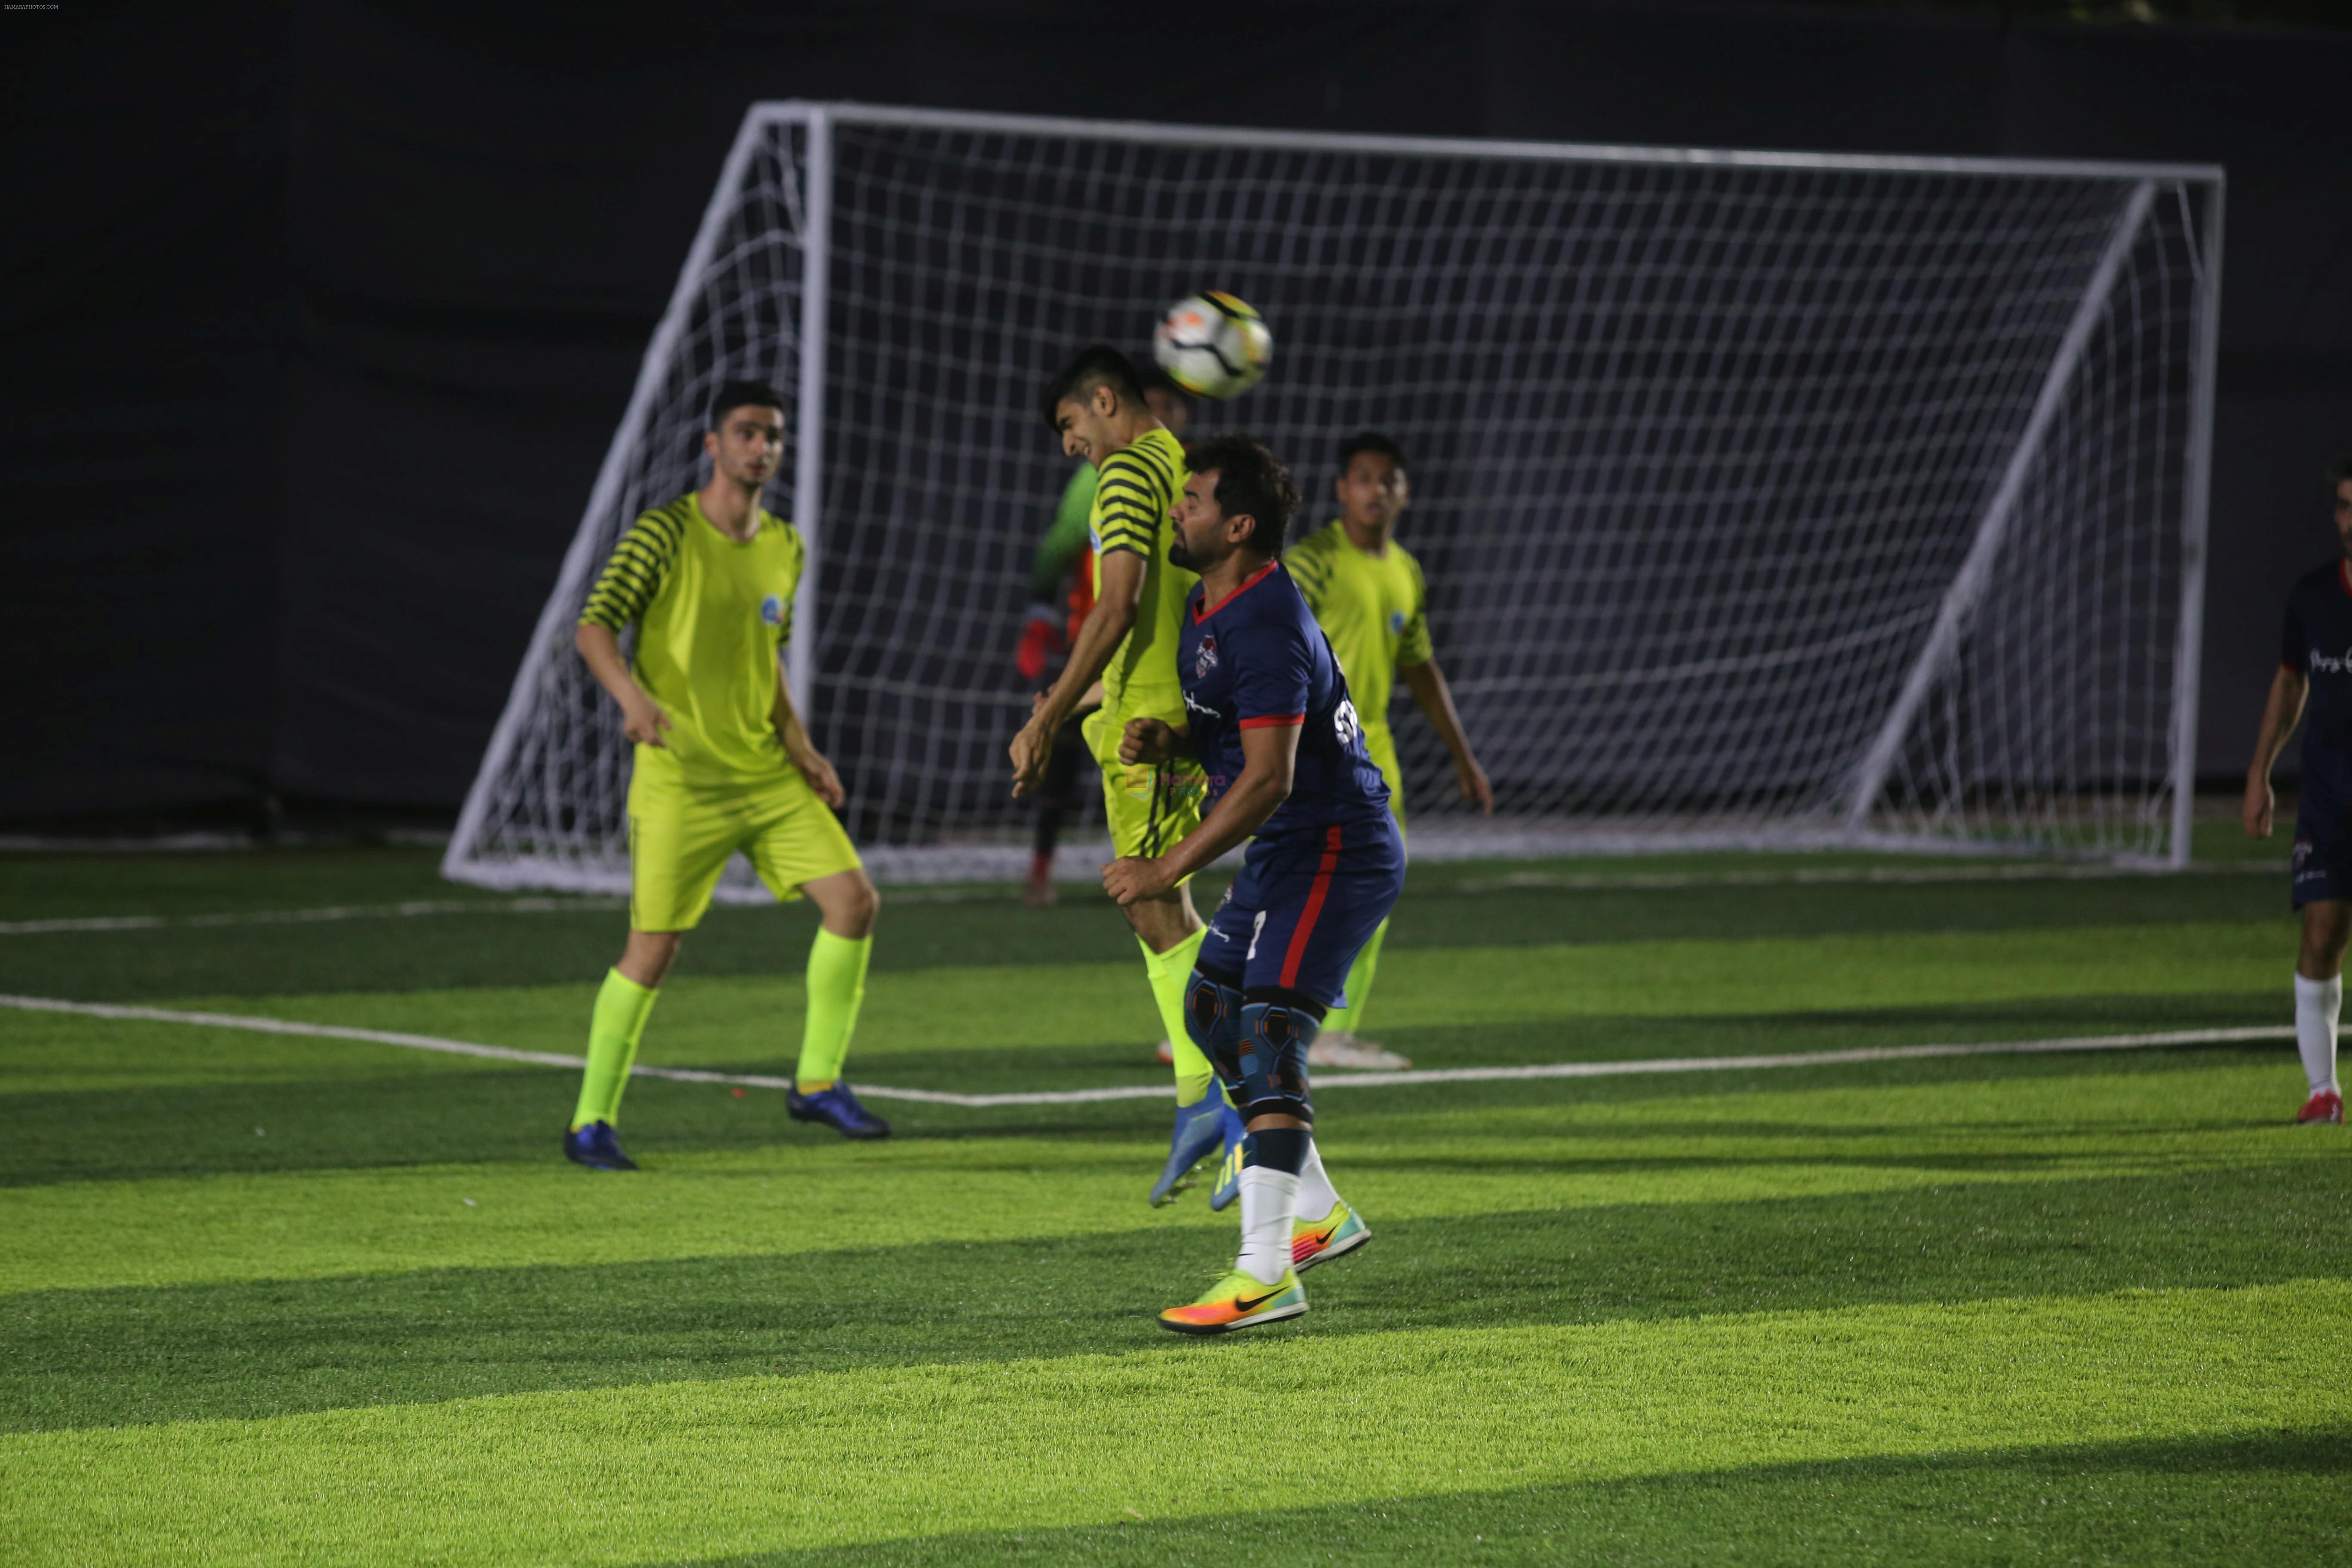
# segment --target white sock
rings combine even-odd
[[[1243,1245],[1235,1266],[1265,1284],[1278,1281],[1291,1266],[1291,1233],[1300,1179],[1298,1175],[1252,1165],[1241,1171],[1239,1185]]]
[[[2305,978],[2298,973],[2294,979],[2296,1035],[2299,1051],[2313,1093],[2336,1089],[2336,1038],[2343,991],[2341,976],[2323,982]]]
[[[1328,1179],[1319,1155],[1319,1150],[1310,1138],[1298,1180],[1299,1184],[1296,1203],[1296,1217],[1307,1221],[1319,1221],[1329,1214],[1339,1199]]]

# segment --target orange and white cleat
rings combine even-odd
[[[2298,1123],[2316,1123],[2341,1124],[2344,1120],[2344,1106],[2341,1095],[2335,1088],[2314,1092],[2295,1118]]]

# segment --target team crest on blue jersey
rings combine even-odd
[[[1204,678],[1209,671],[1217,666],[1219,661],[1214,637],[1211,635],[1203,637],[1199,646],[1196,657],[1195,670],[1196,679]]]
[[[770,626],[781,626],[783,618],[783,604],[779,595],[770,595],[762,599],[760,609],[761,621]]]

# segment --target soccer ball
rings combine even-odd
[[[1202,396],[1221,399],[1234,397],[1259,382],[1269,365],[1273,345],[1270,331],[1256,310],[1234,295],[1209,290],[1172,304],[1155,333],[1154,351],[1157,362],[1180,385]]]

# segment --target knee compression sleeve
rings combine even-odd
[[[1254,988],[1244,998],[1238,1034],[1238,1088],[1228,1087],[1237,1109],[1246,1117],[1282,1113],[1312,1121],[1307,1060],[1307,1050],[1320,1027],[1323,1009],[1307,998],[1273,988]]]
[[[1239,989],[1223,977],[1209,974],[1195,967],[1188,979],[1185,994],[1185,1024],[1188,1036],[1206,1058],[1231,1095],[1239,1088],[1239,1038],[1244,999]]]

